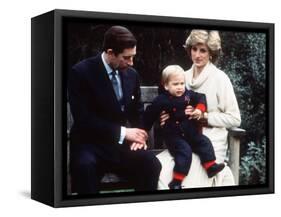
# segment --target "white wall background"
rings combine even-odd
[[[224,216],[266,216],[270,212],[277,212],[280,198],[280,150],[280,133],[276,135],[276,146],[275,153],[277,153],[276,166],[276,194],[272,195],[243,196],[193,200],[188,200],[130,204],[82,207],[58,209],[53,209],[30,199],[30,118],[30,18],[55,8],[81,10],[113,12],[155,15],[163,15],[184,17],[250,21],[275,23],[275,47],[276,96],[281,90],[277,82],[281,82],[280,75],[280,40],[281,36],[280,27],[280,11],[275,0],[260,1],[262,0],[250,1],[240,0],[232,1],[218,0],[184,1],[176,0],[170,1],[166,4],[162,1],[141,0],[137,1],[106,1],[82,0],[78,1],[68,0],[50,0],[42,1],[28,0],[20,1],[11,0],[1,1],[0,38],[0,144],[0,216],[69,216],[108,216],[112,215],[133,216],[157,215],[162,216],[207,216],[211,215]],[[280,128],[280,100],[276,100],[276,129]]]

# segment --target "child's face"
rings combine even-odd
[[[169,78],[168,82],[164,85],[164,88],[173,96],[178,96],[176,97],[182,96],[185,91],[185,78],[183,74],[172,74]]]

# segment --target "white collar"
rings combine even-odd
[[[213,64],[210,62],[208,62],[196,79],[193,79],[194,66],[193,64],[190,70],[190,75],[187,79],[187,82],[190,87],[194,89],[195,89],[201,86],[207,79],[211,71],[213,71]]]
[[[108,74],[109,76],[113,70],[105,60],[105,56],[104,58],[105,53],[103,52],[101,55],[102,61]],[[118,75],[118,70],[115,70],[117,75]]]

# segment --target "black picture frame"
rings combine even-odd
[[[54,207],[59,207],[121,203],[153,201],[196,198],[200,198],[274,193],[274,23],[264,23],[203,19],[171,17],[140,15],[63,10],[54,10],[33,18],[31,22],[31,34],[32,84],[31,88],[32,92],[32,111],[31,176],[31,198]],[[181,27],[186,25],[190,28],[216,29],[229,31],[261,32],[266,34],[266,87],[266,130],[267,140],[266,155],[267,163],[266,174],[267,180],[265,184],[249,186],[216,187],[193,189],[178,191],[158,191],[147,193],[141,193],[135,192],[93,195],[85,197],[67,194],[67,151],[66,147],[67,141],[67,93],[66,82],[67,72],[66,54],[65,23],[74,20],[82,24],[93,21],[123,25],[140,23],[145,26],[151,26],[156,25]]]

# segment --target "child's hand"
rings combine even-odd
[[[186,115],[191,116],[194,110],[194,108],[192,106],[188,105],[185,109],[185,113]]]
[[[194,109],[194,111],[190,113],[190,115],[189,119],[194,119],[199,120],[202,116],[202,111],[198,109]]]

